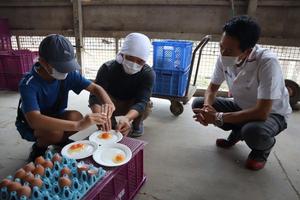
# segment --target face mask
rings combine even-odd
[[[52,73],[50,75],[54,78],[58,80],[62,80],[66,79],[66,78],[68,74],[69,73],[61,73],[56,70],[53,68],[52,69]]]
[[[238,62],[238,57],[226,56],[221,56],[221,60],[223,65],[226,67],[231,67],[235,66]]]
[[[124,58],[123,61],[122,66],[123,64],[123,68],[126,73],[131,75],[139,72],[140,70],[141,72],[142,66],[138,64],[128,60]]]
[[[68,73],[61,73],[56,70],[54,70],[56,69],[52,67],[52,73],[49,73],[48,69],[45,67],[44,68],[48,73],[49,75],[58,80],[63,80],[67,77]]]

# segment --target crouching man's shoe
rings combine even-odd
[[[229,148],[233,146],[238,142],[239,142],[239,140],[229,141],[231,140],[223,139],[217,139],[216,142],[216,146],[217,146],[221,148]]]
[[[134,126],[133,124],[132,128],[132,132],[128,135],[131,137],[139,137],[143,135],[144,133],[144,126],[142,121],[138,126]]]
[[[32,162],[35,161],[36,158],[40,156],[44,156],[45,153],[47,149],[47,147],[39,147],[38,148],[37,143],[34,143],[32,146],[32,148],[28,158],[27,159],[28,162]]]
[[[260,160],[256,160],[248,158],[246,162],[246,168],[247,168],[251,170],[258,170],[263,169],[266,163],[266,161],[262,160],[258,161]]]

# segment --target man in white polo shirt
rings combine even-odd
[[[256,44],[260,35],[260,27],[254,20],[247,16],[237,16],[228,21],[223,28],[223,33],[220,43],[220,55],[217,60],[212,78],[204,97],[196,98],[193,103],[192,107],[195,114],[194,119],[204,125],[213,124],[224,130],[231,130],[230,136],[226,139],[217,139],[216,146],[223,148],[230,148],[241,140],[245,141],[251,151],[246,162],[246,167],[253,170],[258,170],[263,168],[272,149],[276,141],[274,137],[287,128],[286,118],[291,112],[291,108],[289,104],[289,96],[286,88],[278,59],[270,50],[261,48]],[[231,95],[234,99],[228,99],[216,97],[217,92],[223,81],[226,81]]]

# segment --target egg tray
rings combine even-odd
[[[88,165],[89,169],[93,169],[97,170],[97,173],[93,175],[90,175],[85,171],[78,172],[77,167],[78,164],[86,164],[83,162],[78,162],[74,159],[70,159],[62,156],[62,162],[55,161],[52,169],[48,168],[45,169],[45,173],[41,178],[39,175],[35,175],[42,179],[43,183],[41,189],[36,186],[32,188],[31,196],[28,198],[25,196],[18,197],[17,192],[13,191],[9,192],[6,187],[2,187],[0,191],[0,200],[56,200],[78,200],[82,198],[95,184],[105,176],[106,171],[102,168],[97,168],[91,164]],[[58,185],[58,180],[60,176],[60,170],[64,168],[64,167],[68,167],[71,171],[70,179],[72,183],[70,187],[66,186],[62,188]],[[45,153],[45,158],[51,160],[54,154],[55,153],[49,150]],[[21,179],[14,179],[13,176],[8,176],[7,179],[15,181],[21,183]],[[23,185],[30,185],[26,181]]]

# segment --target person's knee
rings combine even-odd
[[[78,121],[82,119],[83,119],[83,115],[79,112],[75,110],[69,110],[71,111],[67,111],[63,114],[62,118],[66,120],[74,121]]]
[[[42,131],[44,130],[37,131],[37,129],[34,133],[35,137],[37,138],[37,142],[44,145],[45,146],[51,145],[53,144],[57,144],[63,141],[64,139],[64,132],[62,131]]]
[[[242,135],[242,137],[245,141],[248,146],[252,149],[259,150],[266,150],[270,148],[274,145],[275,141],[275,138],[271,136],[261,127],[256,123],[254,121],[253,123],[249,123],[244,126],[243,127],[241,131]]]
[[[147,104],[144,112],[140,114],[142,116],[142,120],[144,120],[151,114],[153,106],[153,102],[151,101],[150,100]]]
[[[194,99],[192,103],[192,109],[197,108],[202,108],[204,103],[204,97],[198,97]]]

